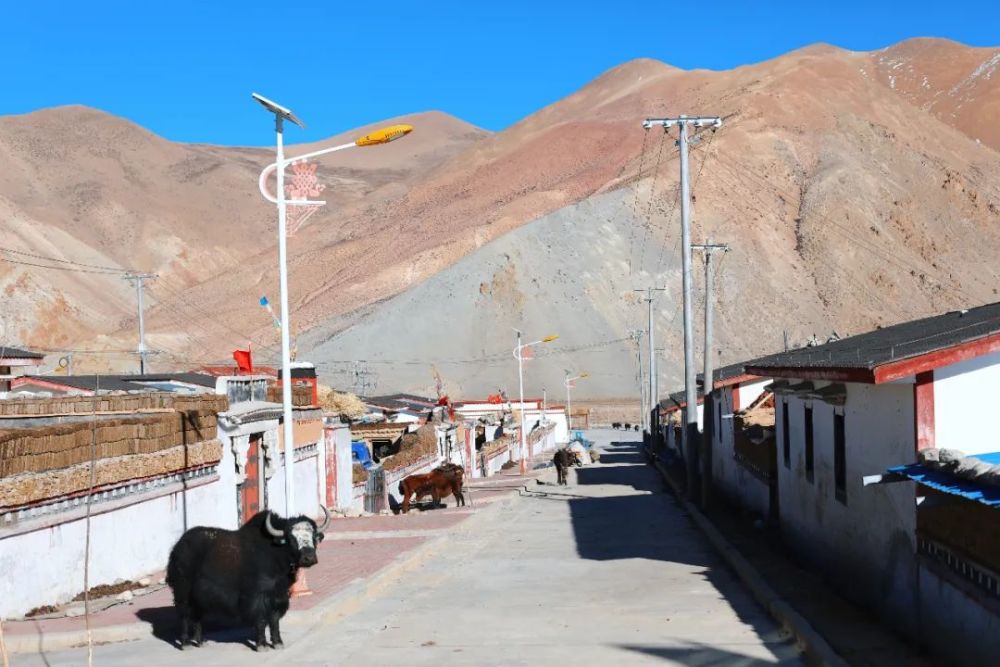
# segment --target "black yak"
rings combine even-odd
[[[266,649],[265,626],[269,627],[271,642],[275,648],[283,647],[278,623],[289,608],[290,589],[300,567],[311,567],[318,562],[317,549],[330,518],[329,513],[324,506],[325,521],[319,528],[312,519],[302,516],[284,519],[269,511],[259,512],[237,531],[206,527],[194,527],[185,532],[172,549],[169,557],[166,580],[172,591],[180,625],[179,649],[183,649],[189,643],[197,647],[203,643],[202,621],[205,615],[211,614],[239,620],[254,627],[257,651]]]
[[[568,469],[572,464],[574,456],[568,449],[563,448],[556,451],[553,457],[553,462],[556,468],[558,485],[567,485],[567,475]]]

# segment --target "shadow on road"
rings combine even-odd
[[[790,657],[783,659],[761,659],[699,643],[694,643],[675,647],[664,647],[633,645],[620,645],[622,649],[660,658],[671,663],[676,664],[704,667],[710,666],[743,667],[754,667],[766,665],[787,664],[801,664],[797,657]]]
[[[600,463],[574,470],[570,487],[562,487],[569,493],[575,492],[585,496],[567,500],[578,553],[582,558],[596,560],[641,558],[707,566],[704,549],[689,549],[695,529],[665,490],[662,480],[644,462],[635,443],[612,443],[611,449],[616,454],[604,454]],[[599,486],[621,488],[615,495],[595,495],[600,491],[586,487]],[[622,457],[624,464],[605,464],[609,456]]]
[[[172,606],[139,609],[136,614],[139,619],[151,625],[153,636],[173,646],[177,647],[179,636],[179,626],[175,610]],[[204,627],[204,635],[206,642],[219,643],[238,643],[253,648],[254,631],[249,626],[243,627],[236,623],[228,623],[225,619],[207,618]],[[199,649],[188,647],[188,651]]]

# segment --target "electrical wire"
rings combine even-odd
[[[57,258],[4,247],[0,247],[0,251],[21,256],[78,267],[98,270],[98,272],[119,273],[129,273],[129,271],[118,267],[112,267],[101,265],[90,264]],[[58,267],[44,267],[47,268],[60,268]]]

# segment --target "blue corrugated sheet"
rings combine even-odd
[[[1000,510],[1000,489],[959,478],[950,473],[939,470],[929,468],[921,464],[912,464],[890,468],[886,472],[905,476],[912,480],[941,492],[958,496],[996,508]],[[1000,465],[1000,452],[973,455],[978,459],[991,465]]]

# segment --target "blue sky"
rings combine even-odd
[[[4,36],[0,114],[20,113],[77,102],[122,115],[172,140],[260,146],[271,142],[270,124],[248,95],[255,90],[292,108],[308,123],[307,131],[289,130],[288,141],[316,140],[360,125],[409,112],[438,109],[495,131],[570,93],[609,68],[635,57],[652,57],[683,68],[724,69],[773,57],[819,40],[859,51],[879,48],[913,36],[941,36],[977,46],[1000,45],[1000,4],[973,0],[949,6],[928,2],[730,2],[674,4],[623,0],[598,2],[550,0],[490,2],[312,2],[300,0],[223,2],[176,0],[167,2],[7,2],[0,4]]]

